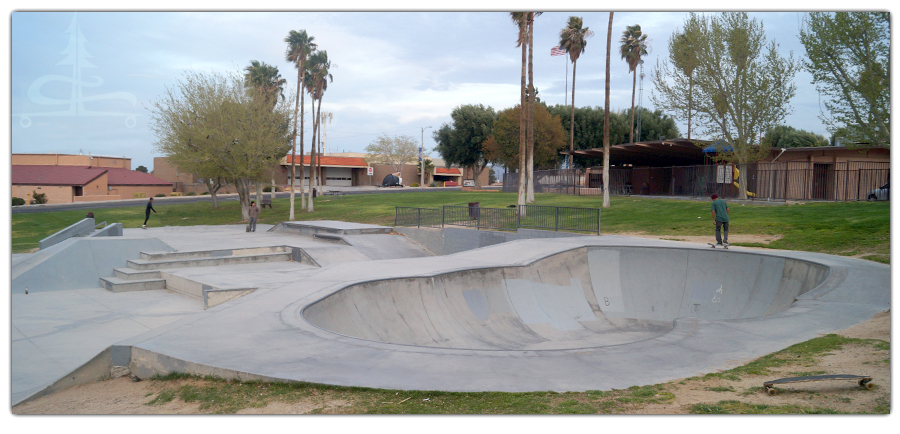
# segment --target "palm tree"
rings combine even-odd
[[[583,21],[581,17],[571,16],[566,26],[561,30],[559,35],[560,39],[559,45],[561,49],[568,53],[573,65],[572,104],[570,122],[570,151],[574,151],[574,120],[575,106],[574,102],[575,88],[575,83],[577,60],[585,50],[586,44],[586,39],[593,36],[593,32],[587,27],[583,27]],[[573,156],[570,154],[568,159],[569,167],[573,168]]]
[[[320,117],[321,109],[321,102],[329,80],[333,81],[333,78],[329,71],[332,65],[327,55],[327,50],[313,52],[309,59],[309,75],[306,81],[306,89],[310,93],[313,104],[314,120],[311,157],[310,164],[311,168],[309,185],[312,192],[313,179],[314,175],[318,181],[318,171],[315,167],[314,158],[318,159],[318,153],[316,150],[316,134]],[[308,212],[314,212],[313,197],[310,196],[307,208]],[[319,105],[318,112],[316,112],[315,105],[315,100],[319,100]]]
[[[516,46],[522,48],[522,67],[521,74],[520,107],[519,144],[519,159],[518,188],[517,205],[520,206],[526,204],[527,180],[527,172],[526,168],[527,160],[527,139],[526,134],[527,126],[527,116],[525,111],[526,103],[527,37],[527,20],[525,12],[510,12],[511,19],[518,29],[517,43]]]
[[[603,162],[603,197],[602,208],[610,208],[609,188],[610,134],[610,63],[611,41],[613,18],[613,12],[610,12],[608,27],[605,78],[605,102],[604,119],[603,142],[604,153]]]
[[[274,109],[279,96],[284,99],[283,89],[286,82],[280,75],[276,66],[269,65],[264,62],[252,60],[250,66],[245,67],[244,85],[249,90],[256,92],[254,96],[260,96]]]
[[[534,158],[534,107],[536,95],[533,82],[533,35],[534,19],[542,12],[529,12],[528,19],[528,85],[527,98],[528,110],[526,124],[527,124],[526,141],[527,144],[526,149],[527,158],[526,169],[526,203],[534,203],[534,185],[533,180]]]
[[[629,72],[633,72],[633,88],[631,109],[630,142],[634,144],[634,104],[636,85],[636,71],[641,62],[641,58],[648,54],[647,35],[643,34],[640,25],[636,24],[632,26],[627,26],[620,41],[620,54],[622,59],[626,60],[629,68]]]
[[[271,110],[273,111],[278,101],[279,96],[284,99],[283,89],[286,82],[280,75],[276,66],[269,65],[264,62],[252,60],[250,66],[245,67],[244,85],[254,99],[259,98]],[[257,187],[256,195],[258,201],[262,195],[262,182],[257,180]]]
[[[303,86],[305,70],[304,63],[311,52],[317,48],[314,42],[314,37],[307,35],[306,30],[296,31],[291,30],[285,40],[288,45],[286,56],[287,61],[292,62],[298,70],[297,95],[297,100],[295,104],[293,135],[293,144],[291,166],[291,178],[290,211],[289,219],[294,221],[294,192],[295,164],[297,132],[298,108],[302,108],[304,95],[301,91]],[[303,153],[303,117],[300,118],[301,150],[301,173],[304,171],[302,159]],[[305,200],[301,190],[301,208],[305,208]]]

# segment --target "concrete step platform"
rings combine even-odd
[[[160,278],[160,272],[157,270],[138,270],[123,267],[123,268],[114,268],[114,277],[124,280],[142,280]]]
[[[128,267],[138,270],[156,270],[174,268],[203,267],[210,266],[245,264],[265,262],[279,262],[292,260],[292,252],[285,252],[281,253],[275,253],[248,255],[229,256],[189,259],[147,260],[142,259],[138,260],[127,260]]]
[[[390,234],[393,228],[383,226],[346,222],[323,220],[319,221],[280,222],[276,226],[269,230],[269,232],[279,232],[310,236],[317,234],[348,235],[377,234]]]
[[[125,292],[151,290],[166,289],[166,280],[161,278],[131,280],[127,280],[115,277],[100,277],[100,285],[111,292]]]
[[[194,251],[168,252],[169,251],[147,252],[141,252],[141,259],[149,261],[158,261],[180,259],[190,259],[213,258],[256,255],[291,252],[292,248],[288,246],[265,246],[263,247],[255,247],[231,249],[225,249]]]

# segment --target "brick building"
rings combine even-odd
[[[322,180],[323,185],[331,187],[368,186],[379,186],[387,175],[397,173],[391,165],[367,164],[365,153],[340,153],[321,156]],[[155,157],[154,162],[153,174],[157,177],[173,183],[176,191],[184,193],[194,192],[200,194],[206,191],[205,186],[191,174],[183,172],[162,157]],[[439,186],[444,186],[444,182],[449,182],[453,185],[463,185],[463,179],[472,179],[472,170],[455,167],[446,167],[442,159],[432,159],[435,168],[425,175],[425,186],[433,181]],[[273,167],[266,181],[266,186],[273,181],[280,191],[289,186],[292,155],[282,158],[278,165]],[[310,155],[305,155],[301,157],[305,169],[300,173],[301,156],[296,157],[295,164],[297,172],[295,176],[295,186],[308,185],[310,169]],[[421,182],[417,164],[405,164],[399,173],[402,185],[409,186]],[[489,170],[485,169],[479,178],[481,185],[488,185]],[[218,191],[222,193],[234,193],[233,186],[229,185]],[[373,175],[368,175],[368,167],[373,168]]]
[[[173,184],[155,176],[130,170],[131,162],[129,158],[120,157],[60,154],[12,154],[11,165],[12,196],[25,199],[27,204],[34,193],[46,194],[49,203],[64,203],[130,199],[136,197],[150,197],[160,194],[170,195],[173,191]]]

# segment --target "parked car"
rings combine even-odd
[[[872,190],[867,194],[867,199],[871,201],[876,200],[889,200],[889,182],[878,188]]]

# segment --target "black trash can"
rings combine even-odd
[[[478,219],[479,217],[480,211],[479,206],[480,202],[472,202],[468,203],[468,208],[469,217],[472,219]]]

